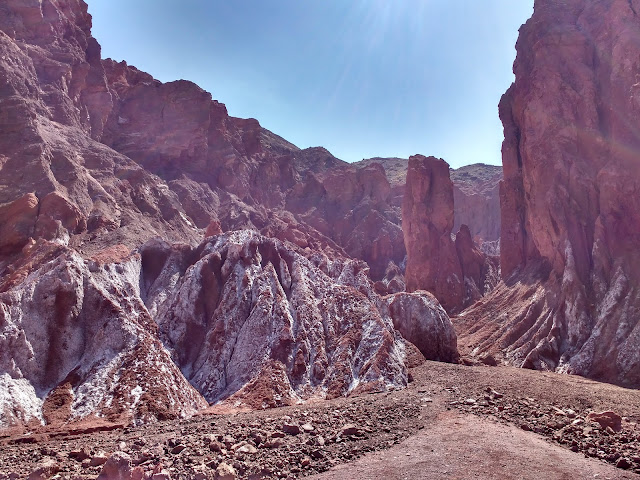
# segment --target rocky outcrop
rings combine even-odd
[[[451,361],[457,358],[456,341],[451,322],[436,301],[423,294],[405,294],[389,306],[374,291],[365,263],[349,259],[333,260],[318,252],[308,259],[279,242],[248,230],[209,237],[196,248],[153,240],[131,254],[126,247],[112,247],[87,260],[69,248],[42,239],[28,247],[27,256],[14,265],[0,287],[0,387],[0,424],[24,423],[34,418],[49,423],[73,421],[92,415],[120,422],[140,422],[189,415],[211,403],[225,402],[236,407],[262,408],[291,404],[311,398],[329,398],[365,391],[401,387],[407,383],[406,361],[415,348],[394,329],[395,323],[407,337],[414,339],[425,358]],[[407,321],[405,309],[414,312]]]
[[[207,240],[194,252],[160,243],[149,244],[142,248],[144,298],[159,327],[161,337],[185,375],[210,403],[230,398],[255,408],[288,404],[307,398],[345,395],[356,389],[377,389],[406,384],[406,372],[403,361],[405,345],[395,334],[390,317],[382,316],[376,305],[377,300],[362,264],[349,260],[332,273],[333,266],[326,267],[336,280],[324,273],[308,259],[288,249],[279,241],[246,231],[226,234]]]
[[[61,423],[97,414],[112,421],[146,421],[186,416],[208,405],[202,397],[185,379],[158,338],[156,326],[140,299],[138,276],[140,269],[140,256],[129,257],[116,263],[85,260],[72,250],[63,247],[62,251],[50,262],[22,267],[30,271],[24,280],[0,293],[0,402],[0,424],[22,423],[34,418],[49,423]],[[42,241],[29,252],[34,257],[53,247],[48,242]]]
[[[504,181],[500,189],[502,213],[501,265],[506,284],[476,310],[468,313],[460,324],[465,343],[479,350],[500,349],[506,360],[525,367],[557,370],[636,387],[640,385],[640,324],[637,312],[640,305],[640,267],[637,247],[640,241],[640,171],[637,154],[640,147],[637,76],[640,72],[639,49],[640,35],[639,4],[634,0],[607,0],[602,2],[537,0],[533,17],[521,28],[514,71],[517,78],[500,103],[500,115],[506,132],[503,147]]]
[[[464,293],[464,278],[454,243],[451,237],[453,222],[453,186],[449,176],[449,165],[441,159],[416,155],[409,158],[406,187],[403,204],[402,226],[407,253],[406,276],[407,291],[426,290],[433,293],[447,311],[459,309],[463,305]]]
[[[451,171],[451,179],[454,185],[454,231],[458,231],[462,225],[467,225],[476,244],[482,247],[493,242],[499,244],[500,234],[500,212],[499,183],[502,179],[502,168],[498,166],[479,164],[475,164],[462,167]]]
[[[454,186],[454,222],[453,231],[457,232],[462,225],[467,225],[476,244],[486,253],[492,255],[499,255],[500,225],[500,214],[499,183],[502,178],[502,167],[498,166],[482,164],[474,164],[450,170],[450,176]],[[392,190],[390,204],[398,207],[402,207],[402,199],[404,195],[408,160],[401,158],[375,158],[365,159],[355,163],[358,168],[365,168],[372,164],[380,164],[384,169]]]

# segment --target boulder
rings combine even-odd
[[[416,346],[427,360],[432,360],[450,362],[457,362],[459,357],[457,347],[457,338],[452,324],[446,312],[438,302],[434,296],[427,292],[418,291],[413,293],[398,293],[384,298],[390,316],[393,320],[394,326],[405,338]]]

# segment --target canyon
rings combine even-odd
[[[66,478],[168,478],[198,474],[197,478],[265,478],[320,473],[350,460],[381,450],[406,442],[424,446],[423,427],[446,444],[452,423],[483,431],[491,418],[616,465],[602,474],[632,479],[640,471],[637,390],[640,386],[640,187],[638,93],[640,25],[638,0],[536,0],[533,17],[519,30],[514,82],[500,102],[499,115],[504,127],[503,167],[475,164],[453,170],[444,160],[423,155],[344,162],[322,147],[301,149],[251,119],[234,118],[212,94],[185,80],[163,83],[125,62],[103,59],[84,0],[6,0],[0,4],[0,444],[12,453],[0,454],[1,478],[50,478],[62,471]],[[74,443],[62,453],[48,450],[59,436]],[[564,385],[568,392],[557,404],[553,385]],[[588,471],[603,465],[575,462],[576,471]],[[171,428],[171,438],[157,434],[155,424]],[[571,461],[568,448],[549,453]],[[137,434],[152,438],[149,445],[134,442]],[[43,446],[39,453],[26,452],[32,442]]]
[[[164,84],[125,63],[101,59],[99,43],[90,35],[91,19],[83,1],[62,2],[45,0],[24,6],[18,1],[2,4],[2,95],[0,183],[0,320],[1,372],[0,423],[4,425],[53,424],[99,417],[109,421],[138,423],[189,416],[212,403],[259,409],[407,385],[409,367],[427,359],[458,361],[456,338],[449,316],[428,292],[404,293],[404,246],[399,209],[392,203],[390,185],[380,164],[354,168],[320,147],[302,150],[261,127],[256,120],[229,117],[224,106],[194,84],[183,80]]]

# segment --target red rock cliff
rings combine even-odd
[[[637,0],[569,1],[536,0],[534,16],[521,28],[514,71],[517,79],[499,104],[505,133],[503,152],[504,180],[500,191],[502,215],[501,254],[502,275],[507,281],[482,308],[468,315],[463,324],[470,329],[475,322],[485,323],[483,333],[464,336],[466,342],[487,349],[501,348],[507,360],[524,367],[555,369],[628,385],[640,386],[640,253],[640,97],[638,78],[640,71],[640,4]]]
[[[462,304],[464,292],[463,274],[451,234],[453,223],[453,185],[449,176],[449,166],[444,160],[418,155],[410,157],[407,172],[406,189],[403,201],[402,223],[407,254],[406,277],[407,292],[422,289],[432,292],[447,311],[457,308]]]

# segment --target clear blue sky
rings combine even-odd
[[[232,116],[257,118],[262,125],[300,147],[325,146],[336,156],[350,162],[375,156],[407,156],[417,153],[442,157],[455,167],[477,162],[500,164],[501,127],[496,104],[513,79],[512,71],[518,28],[532,13],[534,0],[87,0],[93,19],[93,34],[103,47],[103,56],[125,61],[165,82],[183,78],[195,82],[225,104]]]

